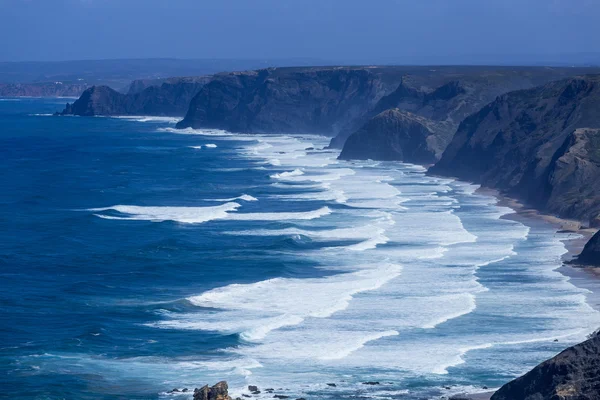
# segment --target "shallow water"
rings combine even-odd
[[[329,140],[318,136],[240,135],[214,130],[173,130],[174,118],[56,118],[48,116],[64,101],[37,99],[0,102],[0,205],[0,302],[2,308],[0,382],[4,393],[13,398],[183,398],[192,396],[167,394],[169,390],[228,380],[233,395],[241,395],[248,384],[275,388],[278,394],[310,398],[433,398],[465,390],[474,391],[497,387],[593,331],[600,322],[600,314],[586,303],[586,290],[575,287],[559,270],[564,237],[545,224],[526,225],[501,218],[512,210],[497,206],[494,197],[475,193],[476,185],[426,175],[423,167],[398,163],[337,161],[337,151],[323,150]],[[380,385],[362,385],[366,381],[379,381]]]

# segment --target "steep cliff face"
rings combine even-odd
[[[178,124],[179,128],[191,127],[196,128],[204,127],[224,129],[241,132],[317,133],[329,135],[337,133],[343,125],[352,123],[375,105],[377,101],[392,90],[395,85],[387,83],[381,69],[373,68],[329,67],[331,68],[279,68],[218,75],[198,93],[191,103],[185,119]]]
[[[340,155],[340,159],[358,159],[397,160],[414,163],[427,164],[435,162],[439,157],[451,138],[441,133],[447,128],[444,124],[395,108],[383,112],[374,117],[358,131],[348,138]]]
[[[577,263],[593,266],[600,266],[600,232],[598,232],[590,239],[584,248],[582,252],[574,262]]]
[[[503,386],[490,399],[492,400],[600,400],[600,337],[596,335],[587,341],[567,349],[555,357],[541,364],[528,373]]]
[[[402,81],[394,91],[380,100],[373,109],[367,111],[358,122],[359,127],[368,123],[369,119],[388,109],[398,108],[428,119],[442,123],[445,127],[436,134],[444,136],[441,140],[446,141],[453,136],[462,120],[476,112],[502,94],[512,91],[531,88],[551,81],[560,79],[575,72],[562,69],[528,68],[474,67],[447,67],[422,71],[411,71],[403,76]],[[348,137],[356,132],[357,126],[346,126],[331,142],[331,147],[341,148]]]
[[[175,78],[167,79],[158,86],[150,85],[141,91],[124,94],[118,92],[106,86],[95,86],[86,90],[74,104],[67,106],[60,115],[78,115],[82,116],[105,115],[151,115],[180,116],[184,115],[191,100],[210,79],[210,77],[193,77],[191,78]]]
[[[462,122],[440,161],[430,169],[431,173],[454,176],[499,189],[519,198],[538,208],[566,216],[584,219],[592,217],[599,209],[598,191],[594,187],[598,180],[597,130],[580,128],[600,128],[600,76],[586,76],[547,84],[537,88],[509,93],[502,96]]]

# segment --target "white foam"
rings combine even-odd
[[[233,201],[222,205],[211,207],[163,207],[119,205],[101,208],[93,208],[88,210],[93,212],[116,211],[127,216],[115,216],[103,214],[94,214],[99,217],[107,219],[128,220],[147,220],[155,222],[170,221],[174,221],[184,223],[201,223],[217,219],[223,219],[228,217],[230,211],[234,211],[241,206]]]
[[[175,124],[181,120],[181,118],[175,117],[153,116],[114,116],[110,118],[132,120],[136,122],[147,122],[162,123],[166,123]]]
[[[260,213],[244,213],[228,214],[228,219],[233,220],[256,221],[275,221],[298,220],[310,220],[322,217],[333,213],[329,207],[323,207],[314,211],[294,212],[282,212]]]
[[[172,221],[184,223],[201,223],[213,220],[225,219],[232,220],[255,221],[275,221],[298,220],[310,220],[331,214],[331,210],[326,206],[316,210],[300,212],[247,213],[230,213],[240,207],[239,203],[231,202],[219,206],[209,207],[188,207],[148,206],[117,205],[108,207],[88,209],[88,211],[99,212],[113,210],[127,216],[117,216],[102,214],[94,214],[100,218],[118,220],[146,220],[155,222]]]
[[[215,148],[218,146],[215,144],[205,144],[205,147],[210,148]]]
[[[244,194],[240,196],[231,198],[221,199],[205,199],[205,201],[213,201],[226,202],[230,202],[238,200],[248,201],[249,202],[258,201],[258,199],[250,195]]]

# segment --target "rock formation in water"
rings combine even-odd
[[[174,78],[165,80],[160,86],[151,85],[140,91],[126,94],[121,93],[106,86],[94,86],[86,90],[76,102],[67,105],[60,115],[76,115],[83,116],[106,115],[148,115],[183,116],[187,110],[190,101],[211,77],[194,77],[192,78]]]
[[[441,123],[395,108],[384,111],[373,118],[359,130],[347,139],[339,158],[346,159],[398,160],[420,164],[432,164],[438,159],[451,138],[445,138],[442,133],[446,127]]]
[[[501,388],[492,396],[490,400],[600,400],[600,336],[595,335],[591,339],[567,349],[555,357],[541,364],[523,376],[508,383]]]
[[[498,189],[544,211],[583,220],[594,218],[600,213],[600,188],[599,184],[600,140],[599,131],[600,123],[600,76],[594,75],[553,82],[533,89],[513,92],[504,95],[463,121],[441,159],[429,172],[437,174],[453,176]]]
[[[207,385],[199,389],[197,387],[194,391],[193,400],[232,400],[228,393],[228,386],[227,382],[223,381],[211,387]]]
[[[0,97],[73,97],[80,96],[88,86],[86,83],[82,83],[44,82],[39,83],[18,83],[6,84],[0,83]]]

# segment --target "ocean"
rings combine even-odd
[[[0,106],[0,384],[2,395],[15,399],[191,399],[191,392],[170,392],[228,380],[232,396],[249,395],[247,385],[258,385],[262,393],[251,398],[273,398],[273,394],[305,399],[435,399],[456,393],[490,391],[585,337],[600,325],[600,313],[586,303],[587,290],[578,287],[559,271],[567,237],[541,221],[529,225],[501,217],[513,212],[469,183],[429,176],[424,167],[394,162],[337,161],[338,150],[327,150],[328,137],[302,135],[247,135],[215,130],[174,130],[176,119],[155,117],[102,118],[52,117],[65,101],[61,99],[1,99]]]

